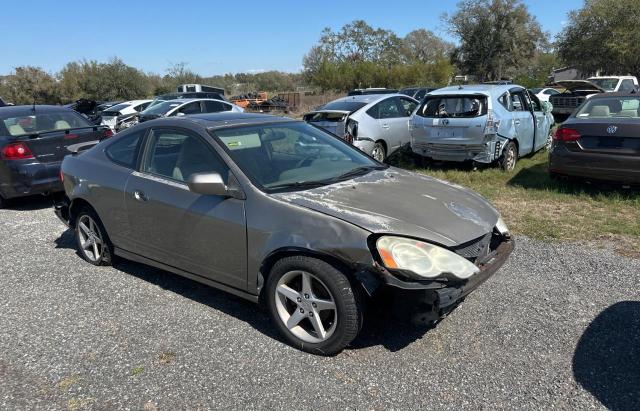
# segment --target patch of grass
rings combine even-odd
[[[552,180],[547,173],[548,153],[544,150],[532,156],[520,159],[514,171],[507,173],[496,167],[483,167],[473,171],[470,164],[440,163],[421,164],[406,150],[389,160],[392,165],[420,172],[464,186],[476,191],[491,201],[501,212],[512,232],[538,239],[571,240],[613,240],[619,250],[628,255],[640,254],[640,192],[611,185],[592,185],[576,180]]]
[[[131,373],[132,376],[138,376],[144,372],[144,367],[140,366],[139,366],[132,368]]]

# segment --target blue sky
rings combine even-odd
[[[104,61],[114,56],[120,57],[128,64],[144,70],[163,74],[171,63],[186,62],[191,70],[204,75],[267,70],[298,71],[304,54],[318,39],[323,28],[330,27],[335,30],[354,19],[363,19],[373,26],[390,29],[402,36],[414,29],[426,28],[446,37],[440,18],[442,13],[455,11],[457,0],[387,1],[370,0],[361,2],[328,0],[300,1],[281,0],[277,1],[226,1],[156,0],[152,2],[134,1],[16,1],[9,0],[2,4],[2,40],[0,44],[0,74],[8,74],[15,66],[34,65],[52,72],[59,70],[66,62],[81,59]],[[525,0],[531,10],[546,31],[556,34],[567,19],[567,12],[582,6],[583,0]]]

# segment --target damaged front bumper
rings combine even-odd
[[[448,314],[468,295],[491,277],[506,261],[515,248],[515,241],[511,238],[506,238],[477,265],[481,271],[467,280],[448,284],[436,281],[426,281],[422,282],[403,280],[395,276],[385,269],[380,270],[384,282],[391,291],[393,300],[393,310],[396,315],[413,323],[434,323]]]

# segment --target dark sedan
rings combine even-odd
[[[497,211],[477,194],[439,180],[379,163],[344,141],[320,129],[300,121],[280,117],[230,112],[154,120],[139,124],[86,151],[66,157],[61,168],[69,203],[56,205],[57,214],[75,230],[79,254],[92,265],[110,264],[114,255],[160,267],[266,305],[277,328],[290,343],[303,350],[324,354],[336,354],[354,339],[361,328],[366,300],[381,289],[395,290],[399,298],[394,307],[419,321],[436,322],[501,267],[513,248],[513,241]]]
[[[4,205],[8,199],[35,194],[62,191],[62,186],[59,180],[60,163],[67,152],[66,147],[73,144],[101,139],[112,134],[110,130],[92,124],[85,118],[73,110],[59,106],[9,106],[0,108],[0,208]]]
[[[552,176],[568,176],[619,183],[625,185],[633,185],[640,184],[640,95],[633,93],[603,93],[592,97],[582,104],[556,131],[550,153],[549,171]]]

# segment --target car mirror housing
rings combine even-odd
[[[208,173],[195,173],[190,176],[187,183],[189,190],[197,194],[206,195],[229,196],[229,192],[220,174],[213,172]]]

